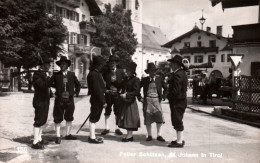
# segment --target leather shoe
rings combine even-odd
[[[168,147],[175,148],[183,148],[185,144],[185,141],[182,141],[182,143],[177,143],[177,141],[172,141],[171,144],[168,145]]]
[[[105,135],[109,133],[109,130],[106,129],[102,131],[101,134],[101,135]]]
[[[165,142],[165,140],[162,136],[158,136],[157,139],[158,141]]]
[[[32,144],[31,148],[32,147],[34,149],[44,149],[44,146],[39,142],[35,144]]]
[[[122,142],[129,142],[134,140],[132,136],[131,138],[122,138]]]
[[[146,139],[146,141],[152,141],[152,136],[148,136]]]
[[[116,129],[115,132],[117,135],[123,135],[123,133],[119,130],[121,129]]]
[[[64,139],[69,140],[76,140],[78,139],[74,136],[72,136],[71,134],[64,137],[66,138]]]
[[[103,139],[101,138],[99,138],[91,139],[89,136],[88,141],[89,143],[98,144],[102,144],[103,143]]]
[[[61,142],[61,138],[60,137],[56,137],[55,142],[56,144],[60,144]]]

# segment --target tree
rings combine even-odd
[[[17,67],[19,73],[21,68],[28,69],[36,66],[40,64],[41,62],[39,55],[43,58],[46,57],[52,58],[56,58],[59,53],[63,51],[62,44],[66,36],[67,31],[66,27],[62,24],[62,18],[56,15],[52,12],[54,8],[54,0],[0,0],[0,59],[5,66],[10,66]]]
[[[94,46],[100,47],[102,48],[101,52],[103,56],[107,58],[110,54],[110,48],[113,47],[113,55],[114,53],[119,56],[120,60],[119,64],[123,64],[130,60],[131,60],[131,56],[134,54],[138,43],[134,33],[133,32],[133,28],[131,20],[131,12],[130,10],[126,11],[123,9],[122,5],[115,5],[112,12],[111,5],[109,4],[105,5],[106,11],[103,16],[95,17],[95,20],[94,18],[96,28],[96,32],[92,37],[91,41]]]

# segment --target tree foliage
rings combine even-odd
[[[39,54],[43,57],[56,58],[58,54],[63,51],[62,44],[66,36],[67,28],[63,25],[62,20],[58,15],[52,14],[54,7],[54,0],[0,0],[0,60],[7,66],[13,66],[18,68],[18,69],[22,67],[26,69],[37,66],[40,62],[38,55]]]
[[[93,35],[91,40],[92,44],[98,47],[102,48],[101,52],[103,56],[108,57],[110,54],[110,48],[113,47],[113,54],[115,54],[119,56],[120,60],[120,64],[124,64],[127,61],[131,60],[131,56],[134,54],[138,43],[134,33],[133,32],[133,27],[131,21],[131,12],[130,10],[126,11],[123,9],[122,5],[115,5],[115,6],[112,11],[110,3],[109,5],[105,5],[106,11],[102,16],[97,17],[94,19],[97,32]]]

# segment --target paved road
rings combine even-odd
[[[143,124],[143,115],[141,110],[141,104],[139,103],[139,107],[142,125],[140,129],[134,133],[135,142],[125,143],[121,142],[121,137],[114,135],[114,116],[111,116],[110,120],[111,133],[104,137],[106,143],[97,145],[87,143],[87,139],[89,134],[89,128],[88,123],[78,135],[78,140],[74,141],[69,141],[63,140],[59,146],[54,143],[55,134],[52,115],[53,99],[51,100],[49,116],[44,135],[44,137],[49,143],[44,150],[39,151],[33,150],[30,147],[33,139],[32,134],[32,128],[34,111],[32,107],[32,94],[24,94],[20,93],[7,96],[0,96],[0,161],[5,162],[71,162],[115,162],[115,161],[128,163],[129,162],[192,162],[226,162],[237,163],[241,162],[260,163],[260,129],[242,124],[221,119],[187,109],[184,117],[185,133],[185,139],[186,143],[185,148],[179,149],[168,148],[166,144],[175,139],[175,133],[171,125],[170,116],[170,110],[167,102],[163,102],[162,106],[166,122],[162,130],[163,136],[168,142],[162,143],[155,140],[149,142],[145,142],[146,130]],[[86,94],[86,90],[83,90],[82,95],[75,99],[76,104],[75,117],[72,134],[76,132],[89,113],[89,98]],[[96,133],[99,135],[104,126],[104,115],[98,123]],[[156,138],[156,128],[153,124],[153,137]],[[62,126],[65,126],[65,122],[63,122]],[[124,134],[127,132],[123,130]]]

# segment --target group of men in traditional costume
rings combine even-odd
[[[187,88],[187,78],[182,61],[182,57],[177,55],[169,60],[172,71],[167,84],[162,77],[156,74],[157,69],[154,63],[148,63],[148,68],[144,71],[149,75],[140,80],[136,75],[136,70],[137,64],[134,62],[126,62],[120,69],[118,65],[119,59],[116,55],[111,55],[108,62],[101,56],[94,56],[90,70],[87,77],[88,89],[88,93],[90,96],[90,113],[89,117],[90,133],[88,140],[89,143],[99,144],[103,143],[103,138],[96,137],[95,132],[95,123],[99,121],[102,114],[103,108],[105,108],[105,129],[101,132],[101,136],[110,133],[110,128],[108,124],[109,118],[113,109],[115,116],[115,134],[120,135],[124,135],[119,128],[128,130],[126,136],[122,138],[122,142],[129,142],[134,141],[133,131],[137,131],[141,123],[138,109],[137,100],[143,103],[144,124],[146,125],[147,135],[146,141],[153,141],[151,124],[155,122],[157,127],[157,140],[165,143],[165,139],[162,137],[161,128],[165,122],[161,105],[161,102],[167,97],[169,101],[171,113],[171,118],[172,124],[177,134],[177,140],[171,142],[168,147],[183,147],[185,143],[183,139],[183,117],[187,104],[186,94]],[[35,108],[34,140],[32,148],[38,149],[42,149],[44,143],[41,137],[42,127],[47,121],[50,97],[47,94],[51,86],[56,88],[54,109],[53,113],[57,137],[54,143],[61,144],[60,128],[60,124],[65,118],[66,122],[66,134],[65,139],[70,140],[74,140],[77,138],[70,134],[74,110],[75,109],[73,97],[75,93],[78,94],[80,90],[80,85],[74,73],[69,71],[70,61],[65,57],[61,57],[61,59],[55,63],[60,66],[61,70],[50,78],[45,73],[49,68],[48,62],[44,62],[41,67],[42,71],[34,74],[34,82],[35,94],[33,104]],[[140,89],[143,88],[143,97],[141,94]],[[40,102],[45,104],[39,106]],[[45,94],[44,96],[38,94]]]

